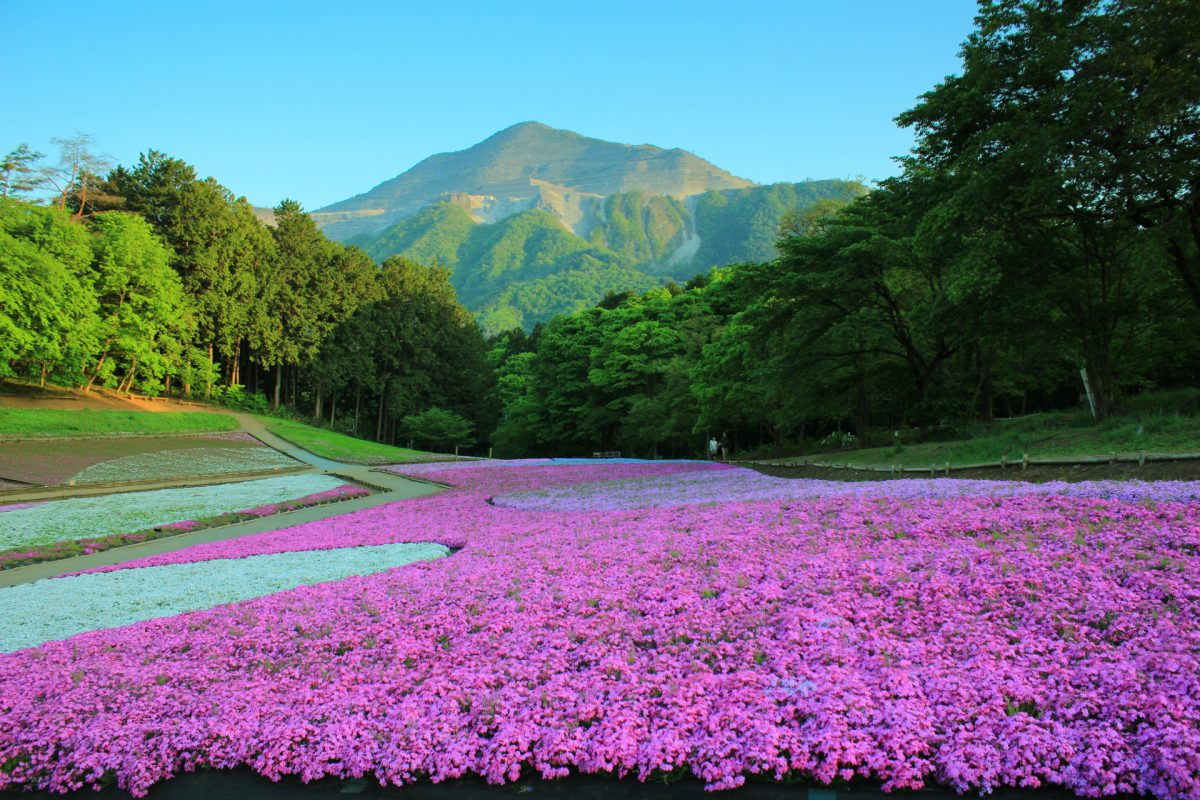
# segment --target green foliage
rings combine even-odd
[[[44,155],[29,148],[27,144],[22,143],[0,159],[0,196],[7,198],[26,195],[36,190],[42,181],[38,174],[37,164]]]
[[[232,410],[260,414],[266,414],[269,410],[270,402],[266,396],[256,392],[248,392],[243,385],[236,384],[232,385],[213,385],[209,400]]]
[[[407,436],[419,443],[425,444],[436,450],[448,453],[457,446],[470,447],[475,443],[473,424],[457,414],[433,406],[417,414],[408,415],[403,418],[403,428]]]
[[[102,341],[99,358],[89,378],[89,386],[98,381],[108,385],[122,368],[126,371],[117,383],[119,389],[131,386],[138,370],[142,373],[141,386],[152,394],[158,393],[160,379],[166,375],[182,350],[181,338],[186,332],[182,283],[170,266],[171,253],[141,217],[123,212],[107,212],[95,216],[93,223],[100,322],[98,334]]]
[[[26,372],[38,374],[42,381],[49,372],[51,379],[78,379],[80,364],[94,351],[99,318],[92,266],[93,255],[90,238],[83,226],[72,223],[65,212],[0,198],[0,308],[0,378]]]
[[[700,247],[691,261],[670,274],[685,280],[711,267],[743,262],[761,262],[773,260],[777,254],[775,247],[782,223],[791,215],[823,201],[845,204],[866,193],[865,187],[855,182],[832,180],[789,184],[783,183],[737,190],[709,191],[695,200],[695,229],[700,238]]]

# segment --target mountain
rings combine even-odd
[[[565,227],[560,218],[543,209],[526,210],[492,223],[477,223],[466,209],[450,200],[435,203],[377,233],[354,236],[346,242],[361,247],[378,262],[395,255],[451,269],[451,281],[464,305],[475,314],[488,335],[517,326],[528,328],[555,315],[593,305],[610,291],[643,291],[671,279],[683,281],[710,268],[740,261],[765,261],[775,257],[775,241],[783,215],[821,200],[849,201],[866,190],[859,184],[841,181],[816,181],[707,192],[686,200],[634,191],[605,197],[587,240]]]
[[[754,185],[684,150],[609,142],[527,121],[508,128],[463,151],[434,155],[365,193],[317,210],[313,215],[328,237],[342,241],[358,234],[378,232],[430,204],[446,200],[462,206],[478,222],[494,222],[521,211],[538,208],[551,212],[577,234],[586,235],[596,208],[610,195],[637,191],[680,199],[715,189],[746,188]]]
[[[367,192],[312,213],[327,236],[359,246],[380,263],[395,254],[448,268],[459,298],[489,334],[516,326],[529,327],[552,316],[594,304],[611,291],[644,290],[671,280],[684,281],[715,266],[775,258],[775,243],[783,216],[822,200],[849,201],[867,190],[858,183],[834,180],[755,185],[683,150],[608,142],[528,121],[505,129],[464,151],[435,155]]]

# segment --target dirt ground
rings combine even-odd
[[[50,386],[43,388],[36,385],[6,380],[0,384],[0,407],[15,408],[35,408],[75,410],[88,409],[161,412],[166,411],[207,411],[214,410],[202,404],[181,402],[174,399],[154,399],[137,396],[118,395],[107,390],[93,390],[89,392]]]
[[[6,481],[24,484],[53,485],[61,483],[91,466],[124,457],[170,450],[207,450],[212,448],[235,449],[262,447],[258,442],[222,434],[205,435],[142,437],[117,437],[58,440],[34,440],[3,443],[0,447],[0,482]],[[180,469],[186,469],[186,464],[181,464]]]
[[[1021,481],[1038,483],[1052,481],[1132,480],[1155,481],[1175,480],[1184,481],[1200,481],[1200,461],[1153,462],[1140,466],[1130,463],[1077,465],[1073,466],[1032,466],[1022,471],[1019,466],[1002,469],[998,467],[950,472],[949,478]],[[921,478],[926,476],[914,473],[894,475],[884,472],[872,472],[807,466],[775,467],[747,463],[741,465],[771,476],[800,479],[813,479],[855,482]]]

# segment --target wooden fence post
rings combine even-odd
[[[1029,456],[1027,452],[1023,452],[1022,469],[1023,471],[1027,469],[1029,464]]]
[[[1008,462],[1007,456],[1005,454],[1001,459],[1000,466],[1002,470],[1007,468]]]

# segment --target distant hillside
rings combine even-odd
[[[866,191],[861,185],[842,181],[820,181],[708,192],[686,200],[639,191],[610,195],[599,206],[586,238],[573,232],[553,212],[531,209],[489,224],[476,222],[467,210],[452,200],[436,203],[374,235],[360,235],[348,240],[381,262],[393,254],[449,268],[461,301],[478,316],[488,334],[520,325],[527,328],[556,314],[595,304],[609,291],[644,290],[672,279],[683,281],[714,266],[749,260],[769,260],[775,256],[774,244],[783,214],[823,199],[848,200]]]
[[[359,195],[315,211],[314,216],[330,238],[343,240],[359,234],[377,232],[435,202],[449,200],[465,207],[476,221],[491,222],[535,207],[549,211],[579,234],[598,205],[609,195],[637,191],[681,199],[713,189],[744,188],[755,185],[683,150],[608,142],[528,121],[508,128],[465,150],[431,156],[405,172]]]

